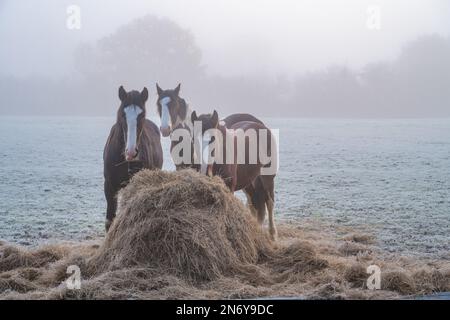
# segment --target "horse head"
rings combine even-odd
[[[210,147],[211,143],[215,141],[222,133],[217,130],[220,126],[218,113],[214,110],[213,114],[203,114],[198,117],[194,110],[191,115],[191,120],[193,128],[194,128],[192,137],[194,145],[198,144],[198,148],[201,148],[201,161],[200,172],[203,174],[211,175],[213,157],[216,155],[212,155],[210,151]],[[217,141],[223,142],[223,137]],[[195,130],[200,126],[201,130]]]
[[[117,116],[117,122],[121,127],[123,134],[125,147],[124,149],[125,161],[131,161],[137,157],[138,153],[138,148],[145,118],[146,111],[145,104],[148,98],[148,91],[146,87],[140,92],[135,90],[128,92],[120,85],[119,92],[119,98],[121,102]]]
[[[180,84],[174,89],[164,90],[160,88],[158,84],[156,84],[158,96],[157,103],[158,114],[160,115],[161,121],[160,132],[164,137],[168,137],[176,127],[186,119],[187,115],[188,108],[184,99],[179,97],[180,88],[181,84]]]

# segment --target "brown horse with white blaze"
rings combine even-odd
[[[194,141],[198,141],[203,155],[205,146],[208,154],[214,154],[212,162],[205,163],[202,155],[201,173],[220,176],[232,192],[243,190],[247,196],[249,208],[262,226],[267,208],[269,220],[269,232],[273,240],[278,236],[273,216],[274,201],[274,188],[275,170],[268,170],[268,173],[262,171],[263,168],[271,167],[273,164],[277,165],[277,157],[275,141],[271,131],[263,123],[251,121],[243,121],[237,122],[227,127],[223,121],[219,121],[218,112],[197,116],[195,110],[191,115],[191,120],[194,127]],[[263,161],[261,149],[270,158],[270,162]],[[196,122],[201,125],[201,133],[195,129]],[[209,150],[213,142],[216,148]],[[211,136],[211,129],[217,133]],[[241,138],[237,135],[240,130]],[[251,136],[252,131],[256,134]]]
[[[182,142],[182,138],[179,138],[176,142],[171,135],[175,129],[184,129],[191,132],[190,123],[190,117],[191,111],[185,100],[179,96],[181,84],[180,84],[174,89],[162,90],[157,83],[156,85],[158,97],[157,102],[157,110],[161,120],[160,131],[164,138],[171,136],[171,144],[170,151],[172,152],[174,148],[177,144]],[[194,154],[191,147],[190,161],[187,163],[183,162],[175,164],[177,170],[185,168],[197,168],[194,164]],[[181,151],[180,157],[182,157],[184,151]]]
[[[107,204],[106,220],[105,227],[107,232],[116,214],[117,204],[117,193],[129,180],[131,175],[136,171],[130,168],[162,169],[163,160],[163,153],[160,140],[160,134],[156,125],[146,118],[146,111],[145,104],[148,99],[148,91],[145,87],[142,92],[134,91],[127,92],[122,85],[119,89],[119,98],[121,103],[117,113],[116,123],[112,127],[104,149],[103,157],[104,163],[104,191]]]

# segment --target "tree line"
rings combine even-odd
[[[207,67],[203,63],[200,49],[191,33],[170,20],[149,15],[135,20],[93,43],[82,44],[73,55],[76,73],[63,79],[47,79],[42,77],[18,78],[11,76],[0,76],[0,92],[3,98],[0,110],[2,114],[30,114],[113,115],[118,105],[117,88],[122,84],[128,89],[146,86],[152,91],[157,81],[164,87],[176,86],[181,81],[183,95],[193,108],[203,111],[218,109],[222,115],[234,112],[250,112],[260,116],[313,117],[439,117],[450,116],[450,38],[436,35],[426,35],[414,40],[403,47],[398,57],[391,61],[382,61],[370,64],[359,70],[337,65],[319,71],[300,74],[294,77],[281,76],[270,78],[256,75],[226,76],[208,74]]]

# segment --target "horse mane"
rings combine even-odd
[[[122,125],[123,121],[124,121],[123,112],[123,103],[122,103],[119,108],[116,114],[116,123]]]

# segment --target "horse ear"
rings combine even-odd
[[[118,94],[119,92],[119,98],[122,102],[123,101],[126,99],[127,95],[127,93],[123,87],[124,86],[120,86],[119,89]]]
[[[141,97],[144,103],[145,102],[148,100],[148,89],[145,87],[144,87],[141,93]]]
[[[197,122],[198,117],[197,116],[196,111],[193,111],[191,114],[191,121],[193,124],[196,120]]]
[[[212,120],[213,126],[217,128],[219,121],[219,119],[218,114],[216,110],[215,109],[212,116]]]
[[[156,85],[158,95],[161,95],[163,91],[159,86],[157,82]]]
[[[181,83],[177,84],[179,85],[174,89],[175,94],[178,96],[180,91]]]

